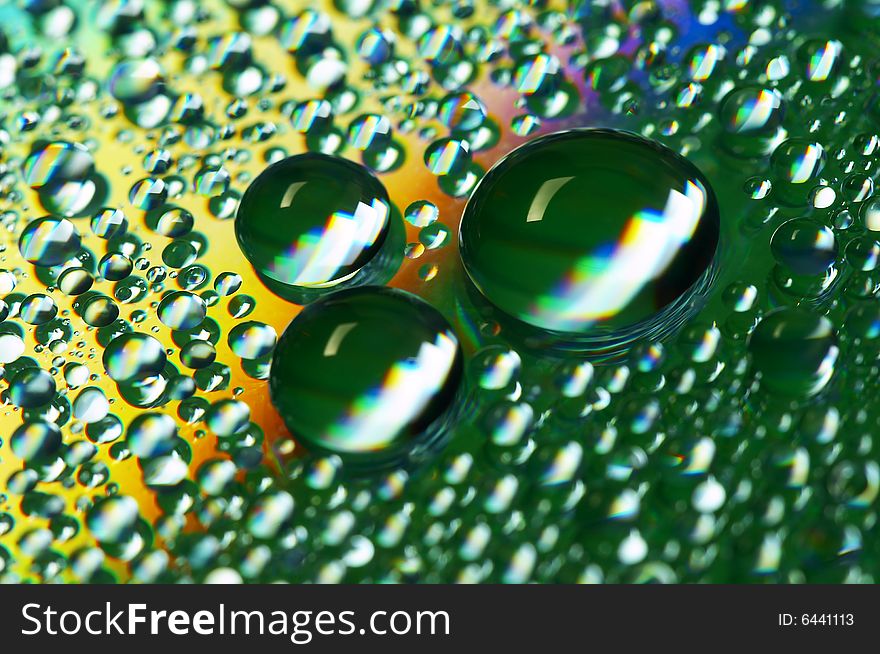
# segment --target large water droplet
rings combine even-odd
[[[606,340],[650,331],[658,314],[682,305],[711,266],[719,238],[719,214],[715,197],[706,179],[691,163],[661,145],[629,133],[605,129],[566,131],[537,139],[510,153],[485,176],[467,205],[461,224],[461,256],[468,275],[486,299],[509,315],[538,329]]]

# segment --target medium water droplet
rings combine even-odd
[[[297,316],[280,338],[273,357],[270,379],[271,399],[293,433],[309,447],[340,455],[357,465],[381,464],[413,456],[413,449],[425,449],[441,434],[463,378],[462,353],[456,336],[444,318],[426,302],[401,291],[375,286],[336,292],[310,305]]]
[[[350,278],[360,271],[379,252],[389,230],[390,207],[387,194],[382,184],[363,167],[343,159],[321,154],[311,153],[291,157],[269,167],[254,180],[242,197],[235,223],[236,234],[240,247],[258,273],[283,284],[304,287],[332,286]]]
[[[767,314],[756,327],[749,340],[749,348],[755,369],[761,373],[761,386],[775,393],[796,397],[812,396],[822,390],[831,379],[839,353],[836,330],[828,318],[802,309],[782,308]]]

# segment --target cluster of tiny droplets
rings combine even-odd
[[[783,1],[684,1],[344,0],[310,3],[287,0],[59,0],[0,6],[0,372],[0,581],[576,582],[874,581],[878,555],[876,512],[880,473],[875,449],[880,341],[880,196],[873,196],[880,148],[875,25],[880,11],[874,1],[829,2],[817,15],[799,14]],[[232,220],[247,185],[272,162],[307,151],[342,155],[380,178],[407,225],[402,264],[389,284],[419,294],[451,319],[464,345],[471,402],[435,459],[418,466],[350,476],[338,456],[309,453],[288,432],[269,403],[266,380],[276,339],[300,308],[266,289],[235,245]],[[721,206],[722,237],[708,300],[676,333],[603,361],[524,348],[459,294],[455,239],[464,203],[486,170],[513,147],[539,134],[598,124],[638,132],[690,158],[713,184]]]

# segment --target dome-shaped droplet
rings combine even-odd
[[[161,322],[172,329],[184,330],[196,327],[205,319],[207,308],[204,300],[199,296],[186,291],[176,291],[165,296],[159,304],[157,314]]]
[[[424,156],[425,163],[432,174],[439,175],[457,175],[464,171],[471,163],[470,146],[466,140],[445,138],[436,141],[427,147]]]
[[[725,96],[719,107],[719,120],[723,130],[721,142],[725,149],[736,156],[746,158],[763,156],[771,152],[780,139],[785,108],[785,104],[781,94],[777,90],[754,85],[736,88]]]
[[[276,346],[271,367],[270,386],[272,401],[295,436],[310,448],[336,453],[360,465],[379,464],[408,457],[418,445],[428,446],[441,434],[463,377],[462,352],[456,335],[441,314],[425,302],[402,291],[378,287],[365,287],[336,292],[308,306],[288,327]]]
[[[136,416],[129,425],[127,432],[127,444],[129,448],[137,457],[150,458],[167,454],[173,450],[177,433],[177,428],[174,420],[169,414],[154,412],[144,412]]]
[[[479,291],[494,305],[522,322],[544,330],[580,335],[590,332],[608,335],[639,330],[666,308],[681,303],[710,267],[719,240],[719,213],[715,197],[706,179],[691,163],[661,145],[632,134],[606,129],[566,131],[537,139],[510,153],[486,175],[468,202],[461,224],[461,256],[467,273]]]
[[[95,174],[93,157],[89,150],[81,144],[65,141],[55,141],[35,148],[25,161],[23,168],[24,179],[29,186],[38,191],[41,204],[48,213],[69,216],[79,215],[88,208],[98,190],[97,178]]]
[[[23,408],[30,408],[43,406],[50,402],[55,396],[56,390],[55,380],[49,372],[36,367],[25,367],[9,379],[9,397],[14,405]]]
[[[165,366],[166,360],[166,354],[160,342],[151,336],[145,334],[128,332],[120,335],[113,339],[106,347],[103,356],[103,363],[108,375],[117,382],[129,381],[159,374]]]
[[[25,181],[30,188],[37,189],[72,182],[82,181],[93,173],[94,167],[94,159],[86,147],[77,143],[65,141],[54,141],[33,151],[24,162],[23,171]]]
[[[135,527],[139,515],[137,502],[133,497],[122,495],[115,495],[110,497],[98,498],[88,512],[86,518],[86,524],[89,530],[96,539],[103,543],[114,543],[122,541],[128,537]]]
[[[413,226],[421,228],[432,224],[437,221],[439,214],[439,208],[434,204],[425,200],[419,200],[409,205],[404,212],[404,217],[407,222]]]
[[[99,294],[90,294],[87,296],[83,296],[82,302],[78,299],[74,304],[74,308],[80,315],[85,323],[94,327],[105,327],[109,325],[119,317],[119,307],[110,297]]]
[[[19,310],[19,315],[24,322],[33,325],[39,325],[44,324],[53,318],[57,315],[58,309],[54,301],[48,296],[44,294],[39,293],[28,296],[22,301]]]
[[[815,395],[825,387],[833,375],[835,363],[839,354],[836,331],[829,319],[812,311],[785,307],[767,314],[756,327],[749,340],[749,349],[754,367],[761,375],[761,386],[777,394],[796,397]]]
[[[275,491],[258,498],[251,507],[245,522],[245,527],[249,533],[255,537],[268,539],[274,536],[293,513],[295,504],[293,497],[285,491]]]
[[[719,69],[723,68],[727,52],[723,45],[715,44],[706,44],[697,46],[686,56],[687,68],[686,73],[689,79],[697,82],[704,83],[708,82],[713,75],[718,76]]]
[[[790,204],[801,205],[808,203],[810,192],[818,185],[820,177],[825,165],[826,157],[824,149],[820,143],[805,138],[793,138],[783,142],[774,150],[771,159],[771,168],[774,176],[773,187],[775,195]]]
[[[50,266],[59,265],[67,261],[80,249],[81,237],[79,232],[72,222],[64,218],[48,216],[31,221],[23,230],[19,240],[19,249],[22,255],[27,261],[40,266]]]
[[[80,295],[90,290],[94,282],[94,278],[86,269],[79,267],[72,267],[64,270],[58,280],[58,287],[65,295],[74,296]]]
[[[243,195],[235,222],[236,234],[240,247],[257,272],[277,282],[300,287],[322,287],[336,284],[352,277],[372,259],[382,246],[388,231],[390,206],[384,186],[363,167],[343,159],[316,153],[309,153],[288,158],[269,167],[254,180]]]
[[[797,51],[797,59],[804,68],[804,81],[821,84],[836,82],[836,76],[843,62],[843,46],[839,40],[816,38],[805,41]]]
[[[84,389],[78,394],[73,403],[73,416],[84,423],[93,423],[102,420],[108,415],[110,407],[109,401],[101,389],[96,387],[89,387]]]
[[[138,104],[149,101],[164,91],[165,85],[163,74],[159,64],[155,59],[147,58],[148,59],[130,60],[122,61],[113,68],[108,79],[108,89],[112,96],[124,103]]]
[[[16,428],[10,439],[10,445],[13,454],[24,461],[33,461],[48,458],[57,452],[62,444],[62,436],[60,430],[54,423],[39,420],[23,424]]]
[[[238,356],[244,359],[255,359],[265,356],[271,352],[275,345],[277,339],[275,330],[269,325],[254,321],[248,321],[237,324],[229,331],[228,342],[231,350]]]
[[[803,218],[798,218],[786,222],[779,226],[771,238],[771,250],[777,261],[795,274],[810,275],[818,275],[824,273],[835,261],[839,249],[832,229],[814,220]]]
[[[0,364],[10,363],[19,358],[24,352],[25,348],[25,344],[20,335],[10,332],[5,333],[0,333]]]
[[[448,95],[441,101],[439,113],[440,118],[450,129],[465,132],[478,128],[486,120],[487,110],[481,99],[472,93],[466,91]]]

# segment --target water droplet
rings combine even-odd
[[[94,282],[94,278],[85,268],[76,267],[67,268],[59,277],[58,282],[58,288],[65,294],[69,296],[75,296],[80,295],[90,290]]]
[[[448,138],[436,141],[426,148],[424,157],[425,163],[432,174],[439,175],[458,175],[466,170],[472,161],[468,141]]]
[[[66,141],[55,141],[37,149],[30,154],[24,164],[23,170],[25,182],[33,189],[38,189],[58,187],[70,182],[80,182],[92,174],[94,167],[94,161],[92,155],[86,147],[80,144]]]
[[[172,417],[164,413],[144,412],[137,415],[129,424],[126,434],[126,442],[132,453],[139,457],[146,458],[151,458],[167,454],[173,450],[177,433],[177,427]]]
[[[108,375],[117,382],[124,382],[157,375],[163,370],[166,362],[166,356],[161,344],[158,340],[149,335],[129,332],[121,334],[115,338],[106,346],[103,356],[103,363]]]
[[[857,270],[862,271],[870,271],[876,269],[880,263],[880,242],[868,235],[863,235],[855,238],[848,243],[845,250],[846,261]]]
[[[94,423],[104,419],[108,415],[110,406],[107,398],[103,392],[99,388],[93,387],[82,389],[73,402],[73,414],[75,418],[85,423]]]
[[[445,125],[454,131],[469,132],[481,126],[487,117],[487,110],[479,98],[470,92],[461,92],[446,96],[440,103],[439,116]]]
[[[487,300],[515,318],[539,329],[583,335],[598,327],[600,335],[643,329],[659,313],[688,301],[690,291],[711,266],[719,236],[719,211],[709,183],[692,164],[660,145],[631,134],[609,130],[575,130],[539,138],[512,152],[488,173],[466,206],[461,229],[461,256],[468,275]]]
[[[129,496],[117,495],[111,497],[99,498],[90,509],[86,517],[86,523],[93,536],[102,543],[116,543],[127,539],[133,531],[139,516],[138,505],[135,499]]]
[[[75,255],[80,248],[81,238],[78,229],[68,219],[49,216],[31,221],[22,232],[19,242],[19,249],[23,257],[28,261],[39,266],[53,266],[62,264]]]
[[[95,327],[106,327],[113,323],[119,316],[119,307],[110,297],[95,293],[82,296],[74,303],[74,308],[82,317],[84,322],[89,325]]]
[[[58,451],[62,444],[62,437],[59,428],[53,423],[42,421],[31,421],[23,424],[16,428],[10,439],[11,452],[20,459],[27,462],[35,462],[48,459]]]
[[[9,363],[19,358],[24,352],[25,348],[25,344],[21,337],[14,333],[5,332],[0,334],[0,363]]]
[[[187,291],[178,291],[170,293],[163,298],[157,310],[157,314],[161,322],[172,329],[181,330],[191,329],[198,326],[205,318],[207,310],[206,304],[202,298]]]
[[[109,239],[122,235],[127,231],[128,223],[124,213],[119,209],[105,208],[96,213],[91,220],[90,226],[94,234],[100,238]]]
[[[805,204],[808,200],[809,193],[819,181],[819,176],[824,168],[826,157],[824,149],[819,143],[800,138],[786,140],[775,149],[771,157],[771,166],[774,176],[774,185],[775,197],[781,195],[789,204],[800,205]]]
[[[155,209],[163,204],[168,196],[168,188],[165,181],[159,178],[153,177],[147,177],[133,184],[129,192],[129,200],[132,206],[145,211],[149,211]]]
[[[55,397],[56,389],[55,381],[50,373],[37,367],[25,367],[9,379],[8,393],[13,404],[19,407],[26,408],[40,407],[46,405]]]
[[[416,227],[425,227],[437,221],[439,217],[439,211],[438,207],[429,201],[419,200],[409,205],[405,211],[404,216],[405,220],[410,224]]]
[[[812,83],[821,84],[835,81],[835,77],[843,61],[842,54],[843,47],[841,41],[816,38],[805,41],[797,51],[797,59],[804,66],[805,80]]]
[[[29,296],[22,300],[19,310],[19,314],[22,320],[27,323],[33,325],[41,325],[51,320],[57,315],[58,309],[54,301],[47,295],[38,293]]]
[[[800,218],[788,221],[779,226],[771,238],[771,249],[776,260],[794,273],[804,275],[822,275],[835,261],[838,250],[836,239],[831,229],[811,219]]]
[[[291,431],[308,446],[342,456],[356,465],[382,464],[411,456],[433,444],[444,427],[462,381],[462,356],[457,337],[441,315],[428,304],[402,291],[374,286],[334,293],[310,305],[294,319],[279,341],[273,357],[270,380],[271,398]]]
[[[784,133],[782,126],[785,108],[784,100],[778,90],[757,86],[745,86],[732,91],[722,100],[719,110],[719,119],[723,128],[722,143],[731,154],[741,157],[758,157],[771,153]]]
[[[119,62],[113,69],[108,80],[108,88],[112,96],[126,104],[140,104],[151,100],[164,91],[165,87],[165,82],[160,65],[155,59],[147,58],[146,59],[130,60]]]
[[[780,308],[767,314],[759,323],[749,339],[749,349],[755,369],[761,374],[761,386],[782,395],[797,397],[811,396],[821,391],[831,379],[839,353],[836,330],[828,318],[802,309]]]
[[[242,198],[235,224],[238,242],[245,255],[258,273],[283,284],[305,287],[322,287],[335,285],[356,275],[379,252],[389,230],[390,207],[387,194],[381,183],[362,167],[346,160],[326,155],[311,153],[288,158],[269,167],[252,182]]]
[[[438,249],[446,245],[450,240],[451,235],[449,228],[440,222],[434,222],[420,230],[419,235],[420,242],[429,250]]]
[[[282,491],[276,491],[265,495],[257,499],[249,511],[245,525],[246,529],[256,538],[267,539],[274,537],[293,513],[295,504],[293,498],[289,493]]]
[[[270,325],[253,321],[249,321],[238,324],[230,330],[228,340],[231,350],[238,356],[244,359],[257,359],[269,355],[276,344],[276,332]]]

